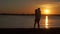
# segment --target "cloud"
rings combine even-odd
[[[60,2],[60,0],[51,0],[55,2]]]
[[[43,1],[54,2],[60,2],[60,0],[40,0]]]

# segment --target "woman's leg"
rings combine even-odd
[[[38,28],[40,28],[40,25],[38,20]]]

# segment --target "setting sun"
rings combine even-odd
[[[51,9],[53,9],[53,5],[51,4],[42,4],[44,5],[40,5],[41,11],[42,9],[42,14],[51,14],[54,13],[50,11],[54,11]]]
[[[44,10],[45,14],[49,14],[49,10],[47,9]]]

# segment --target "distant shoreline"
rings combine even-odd
[[[36,14],[0,14],[1,15],[14,15],[25,16],[34,16]],[[48,15],[44,14],[41,16],[60,16],[60,14],[50,14]]]

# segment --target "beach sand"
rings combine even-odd
[[[35,28],[36,29],[32,28],[0,28],[0,33],[4,34],[2,33],[6,34],[4,33],[9,34],[60,34],[60,28],[55,28],[45,29],[39,28],[41,29]]]

